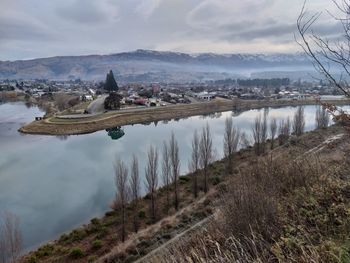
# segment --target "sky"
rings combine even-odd
[[[11,0],[0,0],[0,60],[13,60],[66,55],[108,54],[143,49],[192,53],[210,52],[215,53],[286,53],[302,51],[295,42],[293,33],[296,29],[296,20],[305,0],[148,0]],[[335,7],[331,0],[308,0],[306,6],[310,14],[319,11],[324,11],[316,27],[323,34],[331,37],[339,33],[339,26],[326,11],[335,12]]]

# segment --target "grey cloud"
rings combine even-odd
[[[234,1],[218,0],[204,0],[188,14],[188,20],[189,24],[195,27],[211,28],[232,22],[241,20],[242,17],[247,18],[254,17],[259,20],[262,11],[268,9],[271,4],[277,0],[247,0],[238,2]]]
[[[227,40],[235,40],[239,39],[244,40],[252,40],[264,38],[279,37],[281,37],[285,35],[290,34],[296,29],[296,25],[294,24],[278,24],[276,25],[268,26],[249,29],[237,32],[230,33],[226,35],[223,38]]]
[[[339,35],[344,33],[344,30],[340,22],[336,23],[332,22],[334,23],[321,23],[315,24],[312,28],[315,33],[325,37],[330,36]]]
[[[295,29],[295,21],[303,1],[301,0],[291,3],[284,0],[132,0],[52,0],[48,1],[36,0],[0,0],[0,60],[7,59],[20,59],[26,57],[36,57],[62,55],[76,55],[94,53],[114,53],[139,49],[150,49],[154,48],[174,50],[181,46],[181,51],[196,53],[204,50],[217,53],[238,52],[241,48],[248,52],[262,52],[273,49],[272,45],[284,43],[289,46],[294,41],[292,33]],[[317,30],[325,35],[335,35],[339,33],[334,25],[325,22]],[[333,4],[328,0],[308,0],[317,4],[317,10],[321,8],[326,9]],[[263,50],[257,50],[260,46]]]
[[[22,41],[35,40],[39,41],[42,40],[51,40],[55,37],[48,33],[46,28],[44,26],[36,25],[27,21],[22,21],[15,17],[0,17],[0,38],[2,41],[15,40],[24,40]]]
[[[98,0],[100,1],[82,0],[75,0],[72,4],[57,8],[56,13],[63,18],[71,20],[79,23],[86,24],[86,23],[91,24],[101,23],[109,21],[110,17],[108,11],[103,7],[104,1]]]

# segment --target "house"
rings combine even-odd
[[[81,96],[81,100],[84,101],[92,101],[93,99],[94,98],[90,95],[85,95],[85,94]]]
[[[202,92],[195,94],[195,98],[196,97],[199,99],[204,100],[208,100],[208,101],[215,98],[216,97],[216,93],[214,92],[210,92],[210,93],[205,91],[203,92]]]

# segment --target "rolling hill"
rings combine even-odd
[[[62,56],[46,58],[41,58],[29,60],[7,61],[0,61],[0,79],[43,79],[64,80],[75,79],[79,78],[85,80],[103,80],[107,71],[112,69],[120,82],[192,82],[249,76],[255,72],[283,72],[294,72],[298,71],[303,72],[312,70],[312,66],[305,56],[299,53],[295,54],[273,54],[269,55],[261,54],[215,54],[211,53],[191,54],[172,52],[165,52],[146,50],[135,50],[137,51],[105,55],[69,56]]]

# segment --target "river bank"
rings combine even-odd
[[[20,128],[20,132],[29,134],[52,135],[74,135],[92,133],[97,131],[126,125],[147,123],[193,116],[233,110],[237,112],[247,110],[268,107],[296,106],[303,105],[315,105],[319,102],[315,100],[277,100],[269,101],[259,100],[255,101],[239,100],[231,100],[218,98],[208,102],[167,106],[165,107],[149,108],[125,111],[114,111],[92,116],[87,118],[83,116],[80,118],[64,119],[57,117],[52,117],[44,120],[34,121]],[[323,102],[336,105],[349,105],[349,100],[323,100]]]
[[[198,198],[194,198],[192,194],[193,177],[189,174],[179,178],[180,196],[180,208],[178,212],[165,206],[167,197],[165,187],[157,190],[158,213],[158,222],[153,225],[149,211],[149,196],[147,195],[141,200],[139,210],[137,214],[140,224],[139,233],[133,233],[133,227],[132,220],[133,216],[132,203],[127,208],[127,226],[128,238],[124,244],[120,240],[121,215],[120,211],[108,211],[103,218],[93,218],[90,223],[63,235],[57,240],[47,244],[23,257],[20,262],[132,262],[143,257],[158,247],[177,237],[205,218],[213,214],[220,203],[220,194],[228,188],[232,179],[236,177],[242,171],[249,168],[256,158],[252,148],[239,150],[234,156],[235,168],[232,174],[227,174],[225,170],[225,160],[217,161],[210,165],[209,174],[210,191],[206,194],[201,191]],[[272,154],[276,157],[283,158],[297,157],[319,149],[334,150],[335,143],[324,143],[330,142],[329,138],[338,138],[340,134],[344,134],[344,130],[338,126],[333,126],[328,129],[309,132],[300,138],[294,138],[286,145],[289,147],[277,147],[266,155]]]
[[[31,228],[23,228],[23,249],[32,249],[46,241],[54,239],[77,226],[88,222],[92,217],[100,217],[109,209],[109,205],[115,194],[115,186],[113,165],[117,157],[128,163],[134,153],[138,156],[142,181],[145,180],[144,169],[147,165],[147,149],[151,143],[161,151],[164,140],[168,141],[172,131],[178,139],[181,165],[180,170],[181,174],[188,174],[188,162],[191,157],[191,142],[193,133],[200,130],[207,122],[212,129],[213,145],[217,153],[217,158],[222,158],[224,126],[226,118],[232,118],[234,123],[246,134],[247,139],[251,140],[251,128],[255,119],[263,110],[249,110],[237,113],[230,111],[150,123],[124,126],[119,130],[123,132],[124,136],[116,138],[108,131],[103,130],[89,134],[76,136],[57,136],[25,135],[16,132],[22,125],[45,113],[35,106],[28,108],[24,103],[9,103],[0,105],[0,146],[7,151],[0,152],[0,210],[8,210],[19,217],[23,226],[30,224]],[[293,107],[268,108],[269,118],[276,118],[278,122],[288,117],[292,118],[297,108]],[[309,131],[315,129],[315,120],[316,106],[305,106],[305,130]],[[41,231],[44,225],[47,231]],[[20,190],[20,194],[12,195]],[[141,190],[145,190],[144,183]]]

